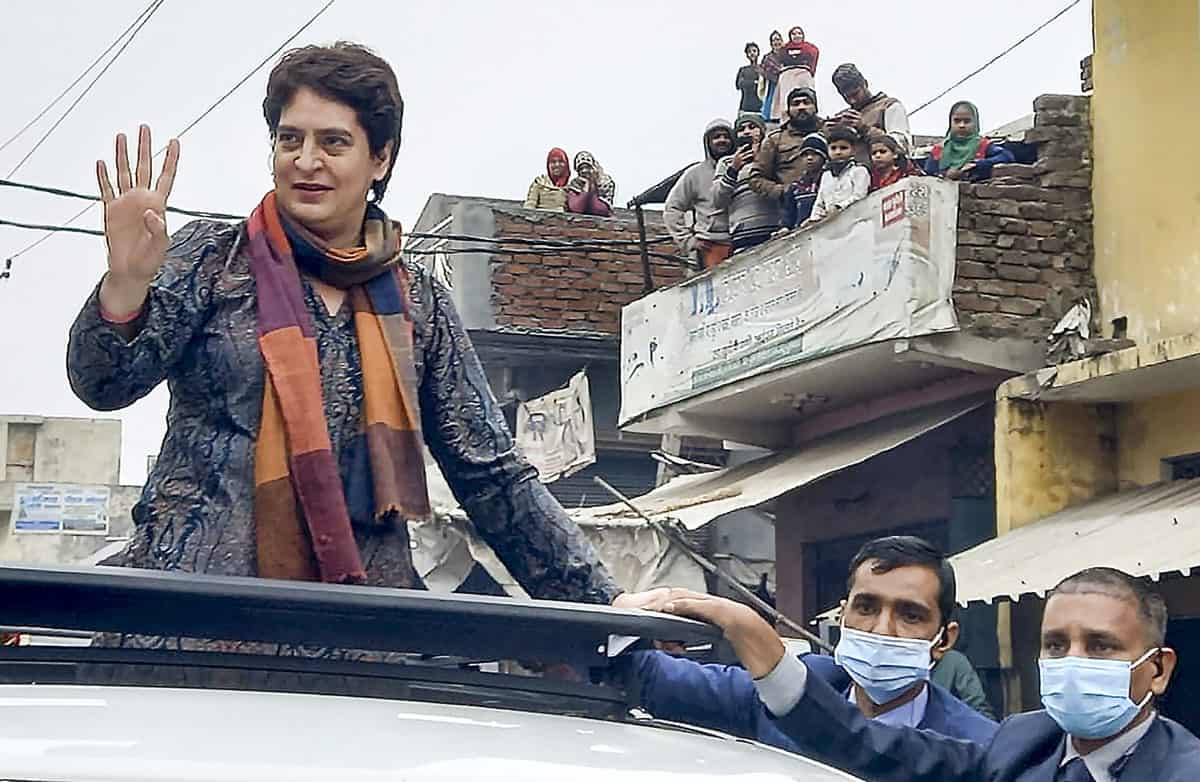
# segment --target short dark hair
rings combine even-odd
[[[404,106],[394,71],[387,62],[366,47],[348,42],[338,42],[330,46],[312,45],[290,50],[283,55],[270,74],[263,106],[264,115],[272,137],[276,134],[283,110],[301,88],[309,88],[328,99],[342,103],[353,109],[367,136],[371,154],[377,157],[381,155],[388,143],[392,142],[392,155],[386,174],[372,184],[371,190],[375,203],[382,200],[393,170],[401,137]]]
[[[853,145],[859,141],[859,135],[857,131],[845,125],[838,125],[829,130],[828,137],[828,143],[839,140],[846,141]]]
[[[850,563],[847,584],[848,591],[853,589],[857,572],[865,562],[873,562],[871,569],[873,573],[882,574],[903,566],[914,566],[927,567],[935,572],[939,581],[938,606],[941,616],[941,626],[945,626],[955,619],[957,613],[956,590],[956,578],[953,568],[941,550],[924,539],[913,536],[887,536],[870,541],[863,545]]]
[[[1078,572],[1064,579],[1047,595],[1047,599],[1057,594],[1103,594],[1132,603],[1136,607],[1144,625],[1146,640],[1151,647],[1162,647],[1166,641],[1167,607],[1162,597],[1147,586],[1143,580],[1114,568],[1106,567],[1091,567]]]
[[[745,44],[744,51],[745,54],[748,54],[750,49],[753,48],[757,50],[761,51],[760,47],[754,42],[749,42]]]

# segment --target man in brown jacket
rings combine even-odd
[[[822,122],[817,115],[817,98],[814,90],[799,86],[789,93],[787,102],[788,120],[782,127],[768,135],[756,156],[749,179],[749,186],[758,195],[779,203],[789,185],[803,177],[807,172],[808,163],[801,156],[803,142],[806,136],[821,130]]]
[[[865,164],[869,164],[869,144],[872,139],[892,134],[901,134],[911,147],[911,134],[907,111],[900,101],[883,93],[872,93],[865,78],[853,63],[838,65],[831,77],[834,85],[849,107],[830,118],[829,123],[847,125],[859,133],[860,141],[856,148],[856,157]]]

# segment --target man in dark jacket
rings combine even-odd
[[[672,594],[662,606],[670,612],[719,624],[752,677],[760,698],[781,731],[805,749],[805,754],[877,782],[1102,782],[1126,781],[1189,782],[1200,778],[1200,741],[1180,725],[1156,713],[1153,700],[1165,692],[1177,662],[1175,651],[1165,645],[1166,606],[1142,581],[1112,568],[1090,568],[1063,579],[1046,600],[1041,632],[1040,685],[1044,709],[1007,718],[987,746],[947,739],[932,732],[887,725],[867,719],[823,680],[816,670],[788,654],[776,633],[754,611],[739,603],[701,594]]]
[[[805,137],[820,130],[822,123],[817,114],[818,109],[816,93],[812,89],[800,87],[792,90],[787,101],[788,121],[782,127],[768,135],[755,158],[754,165],[749,181],[750,188],[761,196],[782,204],[782,198],[789,185],[803,177],[808,172],[808,163],[801,154]]]
[[[748,64],[743,66],[738,70],[735,81],[735,86],[741,94],[738,111],[739,115],[743,113],[760,113],[762,108],[762,102],[758,94],[758,86],[761,75],[761,68],[759,64],[759,57],[760,51],[757,44],[750,42],[744,46],[744,51]]]
[[[802,657],[809,671],[832,687],[844,702],[857,707],[865,716],[881,723],[927,729],[956,739],[987,745],[997,726],[940,687],[928,681],[929,669],[953,644],[960,628],[954,619],[956,588],[953,570],[938,550],[919,538],[894,536],[864,544],[850,566],[848,599],[843,603],[844,637],[855,634],[854,644],[840,642],[836,658],[812,654]],[[657,718],[690,723],[753,739],[800,754],[810,754],[806,746],[781,732],[758,698],[752,677],[742,668],[701,664],[655,652],[635,653],[632,661],[643,707]],[[903,647],[923,653],[923,660],[911,665],[911,658],[888,656],[888,649]],[[661,607],[651,595],[662,596],[670,590],[654,590],[644,602],[650,608]],[[866,660],[868,656],[886,665],[885,669]]]

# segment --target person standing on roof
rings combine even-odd
[[[953,180],[978,181],[989,179],[995,164],[1014,162],[1014,156],[1001,145],[981,135],[978,108],[970,101],[958,101],[951,107],[947,133],[944,141],[934,146],[925,164],[925,173]]]
[[[713,268],[732,254],[727,210],[717,207],[713,197],[713,181],[718,160],[732,153],[734,148],[733,126],[725,119],[717,119],[708,124],[702,137],[705,160],[686,169],[669,192],[664,206],[663,217],[665,227],[682,253],[697,260],[705,268]]]
[[[570,164],[566,151],[556,147],[551,149],[547,156],[546,173],[538,176],[530,185],[524,205],[528,209],[540,209],[560,212],[566,210],[567,200],[566,186],[570,178]]]
[[[615,197],[616,188],[615,181],[604,171],[590,152],[580,151],[574,159],[576,175],[567,185],[567,211],[574,213],[605,217],[611,216]]]
[[[809,171],[812,159],[802,154],[805,140],[809,135],[820,130],[821,122],[817,115],[817,95],[811,88],[795,88],[787,97],[788,122],[779,129],[769,134],[756,157],[750,180],[750,187],[761,196],[781,204],[786,190],[792,183],[804,178]]]
[[[869,142],[880,136],[890,134],[903,136],[906,145],[911,148],[911,132],[907,111],[900,101],[881,92],[872,93],[866,79],[853,63],[844,63],[835,69],[832,78],[835,87],[849,107],[830,118],[830,123],[843,125],[856,131],[859,136],[856,148],[856,158],[866,166],[870,163]]]
[[[732,248],[734,252],[758,245],[768,240],[780,224],[780,205],[778,201],[763,197],[750,188],[753,161],[762,144],[765,134],[765,123],[758,114],[745,114],[738,118],[735,129],[737,149],[734,154],[724,157],[718,163],[713,178],[713,201],[716,208],[726,210]]]
[[[793,90],[799,88],[815,89],[815,73],[819,56],[819,49],[813,44],[807,41],[803,28],[796,26],[789,30],[788,41],[777,54],[780,70],[777,80],[777,88],[774,94],[774,104],[771,108],[772,117],[782,117],[787,115],[786,100]]]
[[[746,113],[760,113],[762,108],[762,100],[759,94],[759,83],[762,77],[762,69],[759,62],[760,51],[758,45],[753,42],[747,42],[744,48],[744,53],[748,63],[738,70],[735,80],[735,87],[740,93],[740,98],[738,111],[739,115]]]
[[[777,121],[781,115],[778,113],[772,114],[777,103],[778,81],[782,66],[780,58],[783,50],[784,42],[782,34],[777,30],[771,32],[769,38],[770,50],[763,58],[761,64],[761,78],[759,84],[758,94],[762,102],[762,114],[765,121],[770,122]]]

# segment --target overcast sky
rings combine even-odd
[[[898,0],[791,4],[804,12],[780,13],[786,3],[734,3],[709,0],[609,0],[587,3],[546,0],[391,2],[338,0],[296,43],[354,40],[373,47],[392,63],[406,102],[404,137],[385,208],[410,226],[433,191],[521,199],[531,179],[543,170],[547,148],[589,149],[617,181],[619,203],[700,155],[700,132],[710,118],[733,115],[738,98],[732,84],[745,41],[766,47],[769,31],[801,24],[821,51],[817,79],[823,112],[842,107],[828,77],[837,63],[855,61],[875,89],[887,92],[914,108],[1013,43],[1068,0],[961,0],[952,4]],[[305,21],[325,0],[184,2],[168,0],[123,55],[15,177],[19,181],[93,192],[96,157],[110,155],[114,133],[149,122],[159,144],[184,127]],[[144,481],[146,456],[157,452],[165,427],[166,387],[122,412],[95,414],[75,399],[66,382],[63,356],[70,322],[106,267],[102,239],[59,234],[15,262],[12,279],[0,280],[0,353],[4,358],[0,414],[120,417],[124,424],[122,482]],[[11,136],[72,80],[128,25],[149,0],[47,0],[9,9],[0,31],[0,70],[5,110],[0,113],[0,142]],[[173,206],[246,214],[270,187],[268,140],[260,111],[267,67],[184,138]],[[915,133],[942,133],[950,102],[964,97],[979,103],[985,128],[995,127],[1028,114],[1037,94],[1079,91],[1079,60],[1091,50],[1091,2],[1083,2],[1046,30],[967,84],[912,118]],[[0,188],[0,218],[56,224],[80,209],[76,202]],[[67,104],[65,100],[42,123],[0,154],[0,176],[8,173]],[[40,234],[0,226],[0,260],[23,248]],[[77,224],[100,228],[98,209]]]

